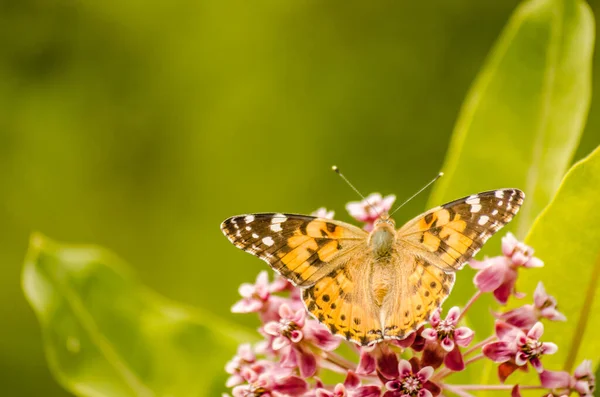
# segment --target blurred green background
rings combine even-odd
[[[35,229],[61,241],[96,243],[113,250],[131,264],[146,284],[166,296],[252,327],[250,319],[228,314],[241,282],[252,280],[265,264],[233,248],[219,232],[219,222],[231,215],[247,212],[276,211],[308,213],[321,206],[336,210],[339,219],[348,220],[343,204],[357,198],[328,168],[336,163],[362,191],[408,196],[440,170],[459,108],[470,85],[517,1],[460,0],[439,2],[195,1],[149,2],[127,1],[77,2],[42,0],[1,0],[0,5],[0,307],[0,387],[4,396],[68,396],[52,379],[44,359],[39,326],[20,289],[20,274],[29,234]],[[600,142],[600,104],[594,96],[586,130],[574,160],[580,159]],[[407,205],[396,218],[400,223],[424,209],[427,193]],[[599,92],[600,63],[595,58],[593,92]],[[589,2],[598,20],[600,2]]]

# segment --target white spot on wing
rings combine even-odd
[[[488,222],[489,218],[488,216],[484,215],[479,218],[478,223],[480,225],[484,225]]]
[[[497,215],[498,214],[498,210],[496,209],[492,211],[492,215]]]
[[[278,232],[282,231],[282,227],[281,227],[280,223],[275,223],[270,226],[270,229],[274,232]]]
[[[274,244],[274,240],[269,236],[262,239],[262,241],[265,245],[270,246],[272,246]]]
[[[479,204],[472,204],[471,207],[470,211],[473,213],[477,213],[481,210],[482,206]]]
[[[472,205],[479,204],[480,202],[480,200],[478,196],[476,195],[472,195],[467,198],[466,203]]]
[[[252,230],[253,229],[249,226],[247,226],[244,228],[248,231]]]
[[[256,239],[257,238],[259,238],[259,235],[255,233],[254,234],[253,232],[252,237]]]
[[[253,222],[255,218],[255,216],[253,215],[247,215],[244,219],[244,220],[247,224]]]
[[[495,196],[498,198],[503,198],[504,196],[504,192],[500,190],[499,190],[495,192]]]
[[[501,200],[500,200],[497,205],[500,207],[503,205],[503,201]]]
[[[274,215],[271,221],[271,223],[275,224],[278,223],[282,223],[286,221],[287,219],[288,218],[284,215],[279,213]]]

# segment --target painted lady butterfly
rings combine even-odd
[[[302,298],[308,311],[319,321],[327,326],[331,332],[361,345],[368,345],[387,339],[403,339],[423,325],[448,296],[455,282],[455,274],[482,246],[495,233],[511,220],[523,202],[524,193],[516,189],[502,189],[480,193],[456,200],[428,211],[411,220],[396,231],[394,221],[386,214],[381,215],[375,223],[374,229],[369,233],[353,225],[338,221],[302,215],[275,213],[252,214],[231,217],[222,223],[221,228],[227,238],[237,247],[263,259],[276,271],[302,290]]]

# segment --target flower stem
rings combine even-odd
[[[486,390],[494,391],[511,390],[515,385],[455,385],[443,384],[440,386],[448,390],[452,391],[457,389],[466,391],[467,390],[475,391]],[[520,390],[527,389],[534,390],[547,389],[543,386],[527,385],[519,385]]]
[[[474,345],[463,353],[464,356],[468,355],[476,351],[481,348],[488,343],[493,342],[496,338],[495,334],[481,341]]]
[[[323,351],[321,355],[326,360],[345,370],[351,370],[355,371],[356,369],[354,363],[353,363],[341,356],[333,352]]]
[[[461,320],[469,309],[479,298],[483,293],[481,290],[477,290],[477,291],[466,304],[461,312],[457,322]]]
[[[444,389],[461,397],[474,397],[473,395],[467,392],[460,388],[453,385],[444,384],[440,384],[440,386],[444,391]]]
[[[572,369],[578,353],[588,321],[590,312],[594,301],[594,297],[600,277],[600,254],[599,254],[592,272],[588,285],[584,302],[584,306],[580,312],[578,322],[573,337],[564,367],[565,371],[570,373]]]
[[[465,366],[467,366],[472,363],[477,361],[485,357],[482,352],[479,354],[471,358],[466,361],[465,362]]]

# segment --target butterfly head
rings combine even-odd
[[[375,228],[381,227],[382,228],[391,228],[393,231],[395,227],[395,221],[387,214],[383,214],[379,216],[379,217],[374,223]]]

